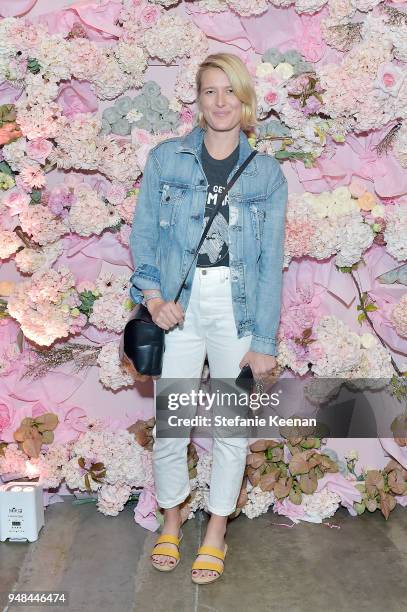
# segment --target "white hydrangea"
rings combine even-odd
[[[326,518],[333,516],[339,507],[341,499],[340,495],[331,491],[325,486],[322,490],[314,492],[312,495],[303,495],[303,503],[305,511],[305,520],[319,523]]]
[[[114,341],[108,343],[103,346],[98,356],[97,363],[100,368],[99,374],[99,378],[104,387],[112,390],[116,390],[131,386],[134,386],[134,380],[131,374],[121,367],[119,352],[119,342]]]
[[[143,48],[135,44],[126,42],[121,39],[114,48],[115,55],[121,69],[132,76],[132,85],[135,87],[142,87],[144,80],[143,76],[147,66],[147,56]]]
[[[2,151],[4,159],[10,166],[13,171],[19,171],[22,164],[26,155],[26,148],[27,140],[25,137],[21,137],[13,142],[6,144],[2,147]]]
[[[403,261],[407,259],[407,203],[400,203],[393,206],[386,207],[386,227],[384,233],[384,238],[386,241],[386,247],[388,251],[393,257],[399,261]]]
[[[270,506],[274,503],[275,499],[274,493],[271,491],[263,491],[260,486],[256,486],[251,488],[248,492],[248,500],[242,509],[242,513],[246,515],[250,519],[256,518],[262,514],[267,512]]]
[[[298,13],[307,13],[312,14],[318,11],[326,4],[328,0],[296,0],[296,4],[295,8]],[[274,0],[273,1],[274,4]]]
[[[247,17],[247,16],[258,15],[262,14],[268,10],[268,0],[226,0],[229,7],[239,15]]]
[[[21,240],[14,231],[10,230],[4,230],[0,229],[0,259],[6,259],[16,252],[20,247],[24,246]]]
[[[42,248],[34,249],[26,247],[14,255],[17,268],[22,272],[26,274],[32,274],[37,271],[49,269],[63,252],[64,248],[62,239],[44,246]]]

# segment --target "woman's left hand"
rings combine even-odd
[[[273,356],[252,351],[247,351],[239,363],[240,368],[247,364],[249,365],[253,373],[254,379],[261,379],[265,381],[267,378],[271,376],[274,369],[277,365],[276,358]]]

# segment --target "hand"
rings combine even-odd
[[[161,298],[156,298],[148,300],[147,307],[154,323],[163,329],[167,330],[184,321],[184,312],[180,304],[173,301],[165,301]]]
[[[272,378],[273,372],[277,365],[277,361],[275,357],[270,355],[260,353],[248,350],[240,361],[239,366],[241,368],[246,364],[250,365],[254,379],[261,379],[265,382],[267,382],[267,378]]]

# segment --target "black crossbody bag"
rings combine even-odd
[[[165,347],[165,330],[154,323],[148,310],[144,304],[139,304],[132,314],[127,322],[122,335],[120,347],[120,358],[125,357],[130,360],[138,374],[156,376],[161,375],[163,358]],[[177,303],[192,266],[196,258],[215,217],[226,195],[245,168],[258,152],[254,150],[238,169],[227,185],[206,225],[198,245],[194,252],[194,256],[173,302]]]

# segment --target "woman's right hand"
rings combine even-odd
[[[173,301],[167,301],[167,302],[160,298],[155,298],[147,301],[147,307],[151,315],[153,322],[164,330],[168,330],[178,324],[184,321],[184,312],[180,304]]]

